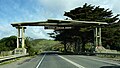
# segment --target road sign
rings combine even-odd
[[[66,27],[54,26],[44,26],[44,29],[72,29],[72,27]]]

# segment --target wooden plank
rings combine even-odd
[[[103,22],[99,22],[87,21],[83,21],[69,20],[56,20],[48,19],[47,21],[33,22],[26,22],[18,23],[14,23],[10,24],[14,27],[23,26],[87,26],[96,25],[94,26],[99,25],[106,25],[109,23]]]
[[[48,21],[46,22],[53,23],[77,23],[75,24],[79,23],[83,24],[81,23],[92,24],[105,24],[103,25],[109,24],[105,22],[101,22],[89,21],[83,21],[71,20],[60,20],[48,19]]]

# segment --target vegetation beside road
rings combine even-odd
[[[29,54],[31,55],[35,55],[40,53],[44,51],[49,51],[53,50],[54,51],[59,50],[60,45],[59,47],[55,47],[59,45],[59,42],[57,41],[52,40],[40,39],[32,39],[29,37],[27,37],[26,40],[26,47],[28,51]]]
[[[18,46],[16,46],[17,42],[15,41],[17,41],[17,37],[15,36],[9,36],[11,37],[6,37],[1,39],[0,42],[0,51],[9,51],[14,49]]]
[[[57,41],[52,40],[40,39],[33,39],[29,37],[26,37],[25,42],[25,48],[26,48],[28,53],[31,55],[39,54],[40,53],[43,51],[50,50],[58,50],[60,46],[59,47],[56,47],[56,44],[58,46],[59,44],[59,42]],[[14,50],[17,46],[17,42],[16,44],[17,40],[17,37],[15,36],[9,36],[11,37],[6,37],[0,40],[0,52],[1,56],[6,56],[10,54],[7,54],[11,51],[12,51],[12,55]],[[21,48],[21,43],[20,46]]]

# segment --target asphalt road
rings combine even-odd
[[[50,54],[46,54],[44,55],[38,55],[37,57],[30,59],[23,60],[18,62],[14,62],[9,64],[3,65],[0,66],[0,68],[120,68],[119,63],[116,63],[116,62],[103,59],[90,56],[86,56],[74,55],[64,55]]]

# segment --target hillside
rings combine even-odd
[[[38,54],[44,51],[51,51],[54,50],[52,51],[59,50],[59,47],[57,50],[56,48],[60,46],[57,46],[61,44],[59,43],[61,42],[52,40],[40,39],[33,39],[35,40],[31,40],[27,43],[26,44],[26,48],[27,48],[29,53],[36,54]]]

